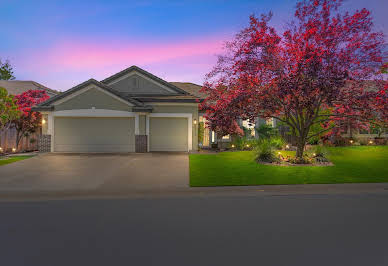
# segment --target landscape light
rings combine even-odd
[[[246,147],[249,147],[251,145],[247,144]]]
[[[12,152],[16,152],[16,148],[12,148]]]
[[[278,155],[282,154],[280,153],[282,152],[278,152]]]
[[[315,152],[314,154],[313,152],[313,156],[316,156]]]
[[[288,148],[290,147],[287,143],[286,148],[286,149],[290,149]]]
[[[369,144],[373,144],[373,141],[371,140],[370,139]]]
[[[236,146],[233,144],[230,146],[233,148]]]
[[[3,150],[1,146],[0,148],[0,152],[4,151]]]
[[[353,140],[350,140],[351,145],[353,142]]]

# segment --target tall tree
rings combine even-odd
[[[21,113],[20,117],[12,122],[12,123],[15,128],[17,132],[16,141],[16,147],[18,147],[21,140],[23,136],[28,136],[36,131],[40,126],[42,117],[40,113],[32,111],[30,108],[48,99],[49,97],[45,90],[29,90],[20,94],[15,96],[17,105]]]
[[[0,80],[11,80],[15,79],[15,76],[13,74],[13,68],[10,63],[9,60],[7,60],[4,62],[1,61],[1,58],[0,61]]]
[[[340,11],[342,0],[305,0],[297,3],[293,19],[282,34],[278,34],[269,24],[272,14],[250,17],[250,25],[237,34],[234,39],[226,44],[224,54],[220,56],[215,67],[207,76],[207,81],[202,90],[209,95],[202,105],[208,110],[206,115],[212,129],[225,134],[236,130],[235,122],[238,118],[254,120],[258,116],[264,118],[275,118],[287,124],[297,136],[297,157],[302,158],[306,142],[318,134],[331,130],[334,125],[350,117],[361,120],[368,118],[372,112],[372,99],[376,98],[379,90],[384,86],[384,82],[375,82],[376,90],[365,89],[363,80],[382,79],[379,75],[383,60],[387,58],[384,48],[385,44],[383,33],[373,31],[372,17],[367,9],[358,10],[352,14]],[[310,128],[317,123],[323,124],[324,128],[321,132],[311,133]],[[321,112],[329,109],[329,114]],[[383,99],[387,95],[380,94]]]

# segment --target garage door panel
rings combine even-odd
[[[188,122],[187,118],[154,118],[150,117],[150,134],[149,138],[150,144],[150,151],[188,151]]]
[[[56,117],[54,121],[55,127],[55,134],[54,141],[55,143],[54,150],[60,152],[131,152],[135,151],[134,118],[85,118],[63,117]]]

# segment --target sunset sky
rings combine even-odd
[[[202,84],[205,73],[209,71],[216,61],[216,54],[221,53],[223,42],[228,40],[239,30],[247,24],[249,15],[272,11],[274,15],[272,23],[280,31],[293,14],[294,0],[247,0],[177,1],[173,0],[165,1],[144,0],[134,1],[82,1],[78,0],[56,1],[32,1],[0,0],[1,20],[0,59],[9,59],[14,67],[15,75],[18,80],[33,80],[56,90],[66,90],[90,78],[102,79],[132,65],[136,65],[168,81],[184,81]],[[388,35],[388,0],[349,0],[344,2],[347,9],[353,10],[365,7],[372,11],[376,28],[383,31]]]

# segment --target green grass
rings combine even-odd
[[[33,157],[34,156],[14,156],[16,157],[11,157],[4,159],[0,159],[0,166],[15,162],[19,161]]]
[[[262,165],[255,162],[253,151],[227,152],[212,154],[190,154],[190,186],[221,186],[244,185],[296,184],[354,183],[388,182],[388,146],[360,146],[358,147],[336,147],[328,148],[329,153],[328,157],[335,166],[282,166]]]

